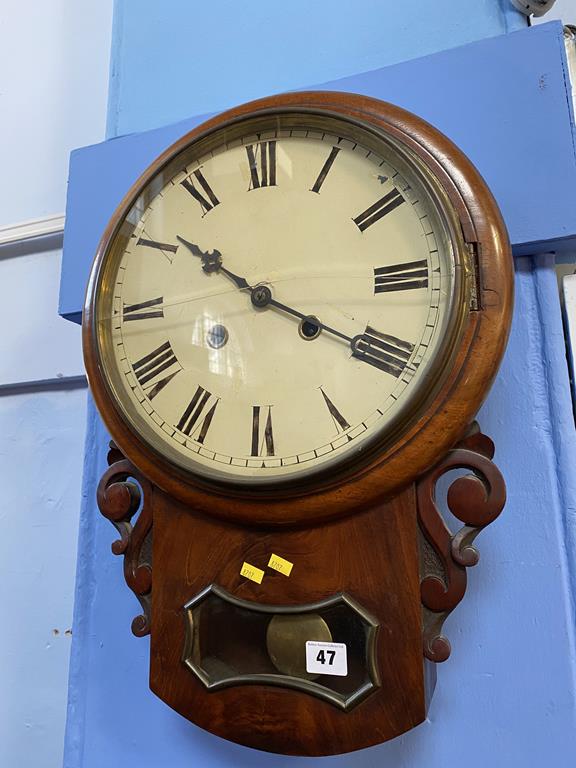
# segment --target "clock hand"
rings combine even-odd
[[[189,249],[193,254],[202,258],[206,256],[207,252],[203,251],[195,244],[191,242],[186,240],[179,235],[176,235],[176,239],[177,239]]]
[[[280,310],[310,323],[327,332],[352,344],[354,339],[321,322],[316,318],[308,314],[305,314],[272,298],[270,289],[266,286],[260,285],[252,289],[252,303],[258,307],[272,306]]]
[[[215,272],[222,272],[234,282],[240,290],[246,290],[250,292],[252,304],[258,308],[270,306],[316,325],[320,329],[325,331],[347,342],[352,346],[356,340],[307,315],[274,299],[269,286],[263,285],[251,286],[244,277],[239,276],[222,266],[222,255],[218,250],[204,251],[196,245],[178,235],[175,237],[195,255],[200,257],[202,261],[202,268],[206,273]]]
[[[216,249],[210,252],[201,250],[196,244],[192,243],[178,235],[175,237],[195,255],[201,258],[203,271],[208,274],[212,272],[222,272],[228,276],[236,285],[240,290],[247,289],[252,290],[252,288],[244,278],[239,276],[222,266],[222,254]]]
[[[236,284],[238,288],[242,290],[247,289],[251,292],[255,289],[248,284],[248,283],[244,278],[237,275],[220,265],[220,267],[218,271],[222,272],[226,275]]]
[[[195,244],[177,235],[176,238],[192,252],[196,256],[200,257],[202,262],[202,269],[207,273],[216,272],[220,269],[222,261],[222,254],[216,249],[210,252],[202,250]]]

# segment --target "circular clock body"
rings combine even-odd
[[[271,98],[246,105],[207,122],[172,146],[143,174],[116,212],[102,240],[91,275],[85,310],[85,358],[92,390],[112,436],[127,456],[164,490],[211,513],[248,522],[291,523],[337,516],[390,495],[431,466],[461,435],[478,408],[494,374],[506,342],[511,310],[511,263],[505,230],[491,195],[473,167],[449,141],[420,119],[382,102],[349,94],[305,93]]]

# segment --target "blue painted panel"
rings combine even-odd
[[[497,460],[508,484],[508,501],[503,515],[477,540],[482,556],[478,568],[470,570],[468,594],[445,625],[453,646],[452,658],[438,668],[438,682],[427,722],[405,735],[373,749],[321,760],[280,757],[236,746],[202,731],[174,713],[148,690],[148,641],[131,637],[129,626],[140,606],[124,584],[120,559],[111,557],[110,544],[116,537],[112,526],[97,513],[94,486],[105,466],[106,434],[92,409],[86,460],[86,502],[81,518],[80,552],[65,768],[101,768],[105,766],[189,768],[192,764],[209,768],[401,768],[452,768],[465,760],[467,768],[545,766],[572,768],[576,751],[573,620],[567,589],[570,574],[565,551],[563,507],[574,513],[574,487],[560,487],[556,467],[559,456],[558,430],[562,430],[563,464],[576,463],[574,428],[568,429],[571,415],[562,336],[558,332],[558,303],[552,304],[555,275],[551,259],[534,269],[531,261],[522,257],[517,264],[517,305],[510,343],[501,372],[479,418],[484,430],[497,440]],[[548,368],[549,362],[556,366],[553,375]]]
[[[396,103],[424,117],[455,141],[470,157],[490,184],[503,212],[516,252],[576,247],[576,157],[571,106],[566,77],[566,64],[561,24],[553,23],[477,42],[420,59],[330,82],[315,87],[364,93]],[[154,131],[120,138],[73,152],[71,162],[60,303],[60,313],[78,321],[90,265],[102,232],[113,211],[131,184],[162,149],[203,120],[203,115]]]
[[[293,0],[288,4],[223,0],[190,4],[189,0],[138,0],[116,0],[114,62],[111,79],[109,135],[116,135],[153,128],[199,113],[215,112],[269,93],[295,89],[313,83],[333,80],[355,73],[383,67],[527,26],[527,18],[513,9],[509,0],[406,0],[399,2],[332,0],[328,3]]]

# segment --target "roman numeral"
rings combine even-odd
[[[212,394],[199,385],[176,427],[185,434],[192,437],[198,443],[203,444],[207,433],[214,416],[219,400],[217,398],[210,408],[205,413],[205,409]],[[204,417],[201,423],[199,421],[202,416]]]
[[[352,356],[368,363],[396,377],[402,374],[414,349],[414,345],[391,335],[381,333],[368,326],[363,334],[354,338],[352,345]]]
[[[329,411],[338,432],[342,432],[348,429],[350,426],[349,424],[343,416],[337,409],[333,403],[320,386],[320,390],[323,396],[326,405]]]
[[[251,178],[250,177],[249,191],[257,188],[271,186],[276,186],[276,141],[270,141],[246,146]]]
[[[192,175],[182,181],[181,184],[197,201],[200,205],[202,210],[202,218],[210,211],[219,204],[219,201],[200,170],[195,170]],[[195,185],[193,177],[195,177],[197,184],[203,189],[203,194]]]
[[[154,248],[160,250],[171,264],[174,257],[168,254],[175,254],[179,246],[166,243],[156,241],[140,237],[137,241],[137,245]]]
[[[422,260],[384,267],[374,268],[374,293],[394,292],[404,290],[409,290],[428,287],[428,271],[427,260]]]
[[[169,340],[132,365],[135,375],[140,385],[151,401],[182,369],[172,349]],[[164,373],[169,374],[162,378],[158,378]]]
[[[261,456],[264,452],[264,447],[267,456],[274,456],[274,444],[272,427],[271,406],[253,406],[252,429],[251,456]],[[261,436],[261,419],[262,411],[268,409],[265,426]]]
[[[129,321],[164,317],[163,308],[155,309],[156,310],[150,308],[163,304],[163,297],[159,297],[147,301],[131,305],[124,305],[122,315],[124,321]]]
[[[325,180],[327,175],[332,167],[338,153],[340,152],[341,148],[333,146],[328,157],[322,168],[319,175],[310,191],[314,192],[319,193],[322,186]]]
[[[363,212],[353,219],[354,222],[362,232],[389,213],[402,204],[405,200],[397,189],[392,190]]]

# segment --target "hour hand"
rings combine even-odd
[[[220,269],[222,262],[222,254],[216,249],[210,252],[201,250],[196,244],[192,243],[177,235],[177,239],[195,255],[201,258],[203,271],[207,273],[216,272]]]
[[[247,289],[251,291],[252,287],[243,277],[239,276],[222,266],[222,254],[216,249],[210,252],[201,250],[196,244],[192,243],[177,235],[177,239],[191,251],[195,255],[200,257],[202,261],[202,268],[204,272],[208,274],[212,272],[221,272],[234,282],[239,289]]]

